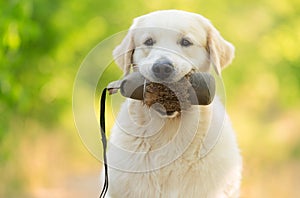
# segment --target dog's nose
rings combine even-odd
[[[169,60],[165,59],[161,59],[159,60],[153,64],[152,69],[153,72],[155,76],[156,77],[160,79],[165,79],[169,77],[173,72],[174,71],[174,67],[172,63]]]

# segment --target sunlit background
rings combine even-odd
[[[236,46],[236,57],[232,65],[223,71],[223,78],[226,86],[227,98],[227,109],[237,133],[239,143],[244,160],[244,166],[241,197],[265,198],[300,197],[300,16],[300,0],[294,0],[176,0],[163,1],[159,0],[84,0],[0,0],[0,197],[10,198],[15,197],[43,198],[48,197],[97,197],[99,189],[99,173],[102,165],[87,150],[81,141],[74,124],[72,112],[72,89],[77,70],[84,58],[93,47],[107,37],[129,27],[134,17],[159,9],[181,9],[202,14],[211,20],[224,37]],[[106,76],[111,79],[116,79],[115,71]]]

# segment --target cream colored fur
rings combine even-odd
[[[132,198],[153,198],[160,197],[167,198],[186,197],[217,198],[238,197],[241,176],[242,162],[234,133],[224,107],[219,98],[215,97],[214,101],[209,106],[193,106],[189,109],[181,112],[179,116],[163,116],[154,110],[143,105],[141,101],[127,99],[122,106],[111,133],[110,142],[108,150],[109,172],[109,196],[113,198],[125,197]],[[115,49],[114,54],[117,64],[124,69],[125,74],[129,73],[132,62],[137,65],[138,70],[146,77],[151,80],[155,80],[151,73],[151,66],[160,56],[168,57],[173,63],[177,73],[173,80],[178,80],[192,70],[201,71],[210,71],[208,65],[213,65],[219,75],[222,68],[229,64],[233,58],[234,50],[233,46],[222,38],[208,20],[199,15],[182,11],[169,10],[156,12],[140,17],[135,20],[123,42]],[[178,46],[178,39],[184,36],[190,38],[194,45],[189,49]],[[155,39],[157,48],[153,47],[143,47],[143,41],[150,36]]]

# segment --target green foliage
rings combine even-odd
[[[51,77],[51,72],[45,72],[41,65],[42,57],[46,57],[51,56],[51,51],[56,45],[57,41],[55,35],[55,31],[50,23],[49,18],[50,10],[46,9],[53,7],[51,2],[42,6],[43,9],[37,9],[38,5],[32,1],[27,1],[11,1],[5,2],[2,6],[1,20],[0,24],[2,42],[0,50],[1,64],[1,72],[0,76],[1,82],[0,87],[1,107],[1,111],[5,113],[1,123],[5,123],[6,127],[14,116],[26,117],[28,116],[38,118],[48,110],[40,107],[50,106],[47,102],[42,100],[39,96],[40,91],[44,85]],[[49,122],[56,116],[49,114]],[[56,109],[58,110],[62,107],[57,105]],[[8,131],[2,129],[1,133]],[[51,65],[45,65],[45,67],[51,67]],[[56,5],[59,2],[52,2]]]
[[[182,9],[202,14],[211,20],[225,38],[233,43],[236,48],[236,58],[231,66],[222,72],[227,91],[228,107],[239,134],[240,141],[246,153],[255,152],[260,153],[262,158],[279,161],[283,159],[288,160],[299,159],[300,136],[296,135],[299,129],[295,116],[300,114],[300,50],[300,1],[294,0],[261,0],[249,1],[235,0],[213,1],[195,0],[184,1],[176,0],[162,1],[158,0],[148,1],[142,0],[128,1],[118,0],[104,1],[88,0],[84,1],[72,0],[6,0],[0,2],[0,120],[0,168],[5,167],[18,157],[18,146],[25,137],[30,138],[52,132],[59,127],[61,131],[68,130],[72,124],[67,120],[73,120],[70,115],[66,120],[64,116],[72,111],[72,94],[73,82],[80,64],[89,51],[103,39],[128,28],[134,17],[159,9]],[[275,149],[281,148],[281,152],[287,154],[284,158],[269,151],[258,151],[254,144],[259,136],[263,138],[259,144],[263,147],[266,141]],[[20,182],[25,176],[15,175],[16,179],[8,179],[12,188],[7,187],[7,197],[15,186],[22,192],[24,183]],[[103,81],[108,82],[112,79],[116,79],[120,74],[113,69],[108,69]],[[43,129],[40,134],[33,134],[28,126],[28,122],[34,123]],[[286,126],[290,135],[286,137],[285,130]]]

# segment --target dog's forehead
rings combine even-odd
[[[180,11],[170,10],[168,11],[160,11],[149,13],[151,14],[144,15],[135,19],[133,24],[132,29],[140,29],[144,28],[146,29],[148,28],[166,30],[171,30],[185,34],[186,33],[190,33],[199,35],[206,36],[208,24],[209,24],[209,21],[200,15],[199,15],[192,13]]]

